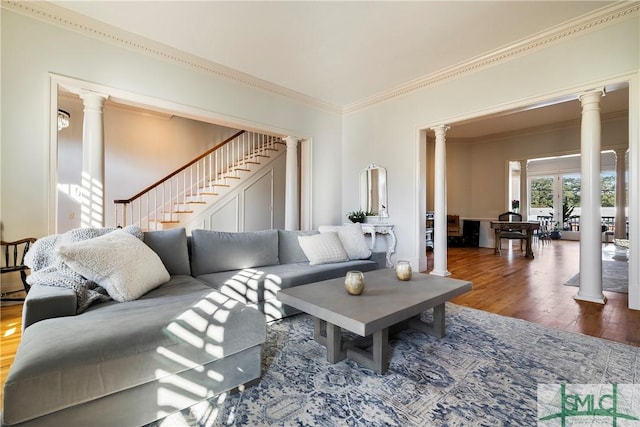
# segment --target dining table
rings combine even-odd
[[[501,253],[500,233],[504,231],[516,231],[525,232],[526,236],[526,244],[525,257],[530,258],[535,258],[532,249],[532,240],[534,231],[540,228],[540,223],[537,221],[501,221],[497,220],[490,222],[490,227],[494,230],[495,236],[495,244],[494,253],[500,255]]]

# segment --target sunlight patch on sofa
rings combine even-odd
[[[181,325],[174,322],[167,326],[167,330],[177,337],[197,348],[204,348],[204,340],[185,328]]]
[[[196,396],[200,400],[207,397],[210,393],[208,389],[203,386],[160,369],[156,370],[156,378],[160,378],[159,382],[164,385],[169,385],[173,388],[182,390]],[[161,387],[160,390],[165,389],[165,387]],[[158,403],[163,403],[159,401]]]
[[[191,360],[180,355],[170,350],[165,347],[158,347],[157,350],[158,354],[183,366],[187,368],[192,369],[198,372],[204,372],[204,367],[201,365],[192,361]]]
[[[220,291],[224,294],[239,301],[246,303],[249,302],[256,302],[260,300],[260,290],[259,288],[260,280],[265,273],[261,271],[253,269],[243,269],[237,273],[230,279],[226,280]]]
[[[275,299],[268,300],[270,301],[265,301],[263,309],[263,312],[268,322],[281,319],[283,315],[282,316],[283,305],[280,301]]]

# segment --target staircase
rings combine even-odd
[[[240,131],[157,182],[128,199],[114,200],[115,208],[115,222],[117,226],[137,225],[142,229],[147,231],[168,229],[184,226],[213,205],[224,196],[240,186],[242,182],[257,172],[274,159],[284,153],[287,145],[278,137],[247,131]]]

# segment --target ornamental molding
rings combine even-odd
[[[362,100],[341,107],[242,72],[134,34],[44,1],[28,1],[2,0],[1,7],[75,32],[171,62],[175,63],[243,85],[273,93],[332,113],[350,114],[377,104],[487,68],[550,46],[571,38],[577,37],[629,18],[639,16],[640,2],[619,1],[609,6],[566,22],[543,32],[431,74],[410,81]]]
[[[228,67],[138,35],[74,12],[44,1],[28,1],[2,0],[2,8],[46,22],[81,34],[117,45],[131,50],[185,66],[201,72],[208,73],[220,78],[232,81],[236,83],[276,94],[329,112],[341,114],[342,108],[332,104]]]
[[[547,30],[514,43],[431,74],[410,81],[370,97],[343,107],[343,114],[353,113],[390,99],[406,95],[412,92],[488,68],[515,58],[521,57],[569,39],[589,33],[628,18],[639,16],[640,2],[627,2],[623,1],[571,20]]]
[[[483,143],[523,136],[544,133],[569,128],[579,128],[581,124],[581,118],[577,118],[560,122],[545,124],[491,134],[484,135],[479,137],[451,137],[447,138],[447,143],[457,143],[468,144]],[[620,120],[628,120],[629,115],[627,111],[616,111],[611,113],[601,114],[600,118],[602,123]]]

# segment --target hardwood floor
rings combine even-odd
[[[473,290],[453,300],[454,303],[511,317],[523,319],[550,327],[589,335],[640,347],[640,311],[628,310],[628,294],[605,292],[608,302],[604,305],[575,301],[577,288],[562,285],[579,271],[579,242],[555,241],[548,245],[534,245],[535,260],[527,259],[520,250],[504,250],[501,256],[493,255],[493,249],[481,248],[450,248],[448,252],[448,269],[454,278],[473,281]],[[1,306],[0,323],[2,336],[0,350],[0,383],[4,384],[21,336],[21,305]],[[433,265],[433,252],[428,252],[429,271]],[[611,256],[613,245],[603,251],[604,257]]]
[[[493,249],[481,248],[448,248],[448,269],[454,278],[465,279],[473,282],[473,290],[451,301],[457,304],[529,321],[557,329],[589,335],[640,347],[640,311],[628,309],[628,294],[604,292],[608,300],[605,305],[574,300],[578,288],[562,285],[579,271],[579,242],[565,241],[554,241],[549,244],[533,246],[535,260],[525,258],[520,250],[502,250],[502,256],[493,255]],[[613,244],[603,248],[603,259],[609,259],[613,254]],[[429,255],[429,271],[432,267],[432,254]]]

